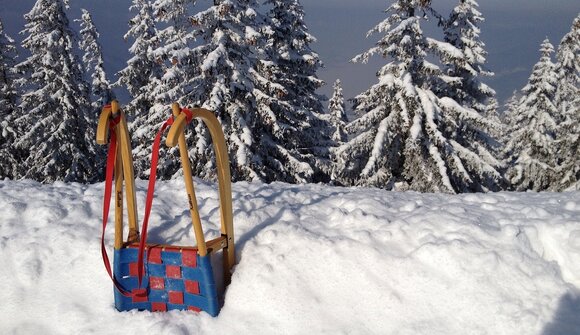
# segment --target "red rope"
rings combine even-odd
[[[109,125],[110,133],[110,144],[108,150],[107,157],[106,174],[104,195],[103,204],[103,217],[101,243],[101,252],[105,267],[112,281],[119,292],[125,296],[131,297],[132,293],[125,290],[113,275],[109,259],[105,245],[105,233],[108,220],[112,190],[113,178],[117,152],[117,140],[115,131],[115,127],[120,123],[120,115],[110,121]]]
[[[112,272],[110,262],[105,247],[104,238],[110,207],[110,200],[112,192],[113,177],[116,158],[117,139],[113,128],[120,122],[120,115],[112,120],[109,126],[111,130],[111,138],[107,156],[107,162],[104,201],[103,206],[103,225],[101,243],[101,248],[103,260],[107,271],[115,286],[119,292],[125,296],[130,297],[143,294],[141,289],[134,290],[135,293],[126,291],[115,278]],[[148,225],[152,204],[154,192],[157,170],[161,137],[167,128],[173,124],[174,118],[170,117],[162,126],[156,135],[152,148],[152,156],[151,165],[145,209],[138,255],[138,287],[141,287],[143,275],[144,251],[147,238]],[[190,123],[193,118],[193,113],[188,109],[185,108],[181,110],[186,116],[187,123]]]
[[[141,237],[139,245],[138,264],[138,287],[141,286],[143,275],[144,251],[147,238],[148,226],[149,219],[153,200],[157,169],[159,154],[159,150],[161,138],[167,127],[172,125],[174,121],[173,117],[170,117],[162,126],[156,136],[152,148],[152,155],[150,173],[145,208],[145,212],[142,227]]]

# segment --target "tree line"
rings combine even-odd
[[[507,190],[559,191],[575,187],[580,177],[578,76],[579,71],[580,21],[578,16],[556,51],[547,39],[541,46],[541,56],[525,87],[514,95],[504,113],[497,104],[494,90],[483,82],[485,78],[494,74],[485,67],[487,53],[478,28],[484,19],[475,0],[461,0],[448,16],[438,12],[425,0],[396,0],[385,11],[387,17],[367,34],[379,37],[376,45],[352,59],[365,64],[373,56],[383,57],[387,63],[377,71],[377,82],[350,100],[353,110],[347,110],[339,79],[334,84],[334,92],[326,107],[322,103],[327,99],[316,92],[325,83],[316,75],[323,63],[310,46],[316,39],[308,32],[300,0],[215,0],[207,9],[199,9],[195,0],[133,0],[130,9],[133,14],[125,38],[131,42],[127,64],[110,83],[105,70],[98,31],[86,9],[72,25],[67,16],[68,0],[38,0],[26,15],[21,46],[30,54],[20,62],[14,40],[5,34],[0,21],[0,178],[29,178],[45,182],[96,182],[103,179],[104,150],[95,145],[94,130],[101,106],[115,97],[115,87],[126,87],[131,99],[124,107],[129,117],[136,174],[148,179],[151,144],[160,125],[170,116],[170,103],[207,108],[217,114],[226,135],[234,181],[321,183],[348,186],[373,186],[387,189],[453,193]],[[212,178],[216,172],[210,137],[201,123],[195,123],[186,135],[194,174],[202,178]],[[167,179],[181,175],[178,152],[164,147],[158,169],[159,177]],[[437,23],[444,39],[426,36],[422,28],[429,20]]]

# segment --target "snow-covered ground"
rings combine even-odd
[[[234,185],[234,214],[238,262],[225,298],[225,304],[218,318],[187,312],[154,313],[144,312],[117,312],[113,306],[112,285],[103,267],[100,252],[100,233],[103,185],[62,184],[44,185],[29,181],[0,181],[0,334],[383,334],[580,334],[580,192],[471,194],[455,196],[439,194],[398,193],[372,189],[340,188],[315,185],[260,184],[238,183]],[[193,240],[182,181],[158,182],[150,228],[151,240],[188,244]],[[197,182],[197,192],[207,236],[217,236],[219,220],[217,195],[213,184]],[[144,204],[146,183],[141,180],[138,184],[138,203]],[[113,239],[112,226],[107,236],[110,247]]]

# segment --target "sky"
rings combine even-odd
[[[521,89],[526,83],[533,66],[539,59],[540,44],[546,37],[557,47],[562,37],[569,31],[573,20],[580,12],[580,0],[479,0],[480,9],[486,20],[481,26],[481,37],[488,53],[488,68],[496,74],[485,81],[495,90],[501,104],[516,90]],[[351,98],[362,92],[376,82],[375,72],[388,61],[377,56],[367,64],[354,64],[349,61],[358,54],[373,46],[380,36],[365,37],[367,32],[386,17],[384,11],[392,2],[391,0],[302,0],[306,15],[305,20],[311,34],[318,39],[311,47],[319,54],[325,65],[318,74],[327,84],[319,91],[329,97],[332,93],[332,84],[337,79],[341,79],[345,98]],[[86,8],[92,13],[95,23],[101,34],[107,71],[112,74],[121,69],[128,58],[128,43],[122,39],[127,30],[127,21],[133,15],[128,12],[129,0],[71,0],[70,20],[80,17],[79,8]],[[6,32],[19,41],[23,37],[17,34],[24,26],[23,14],[29,11],[33,4],[34,0],[0,0],[0,18],[4,23]],[[432,0],[432,6],[446,17],[458,0]],[[422,27],[428,36],[438,38],[441,34],[433,22]],[[198,2],[207,4],[208,0],[202,0]]]

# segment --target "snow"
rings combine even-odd
[[[99,250],[103,184],[88,185],[59,183],[44,185],[30,181],[0,181],[0,283],[0,334],[125,334],[148,333],[172,334],[215,333],[234,334],[334,334],[577,334],[580,327],[580,192],[556,193],[506,193],[453,195],[385,192],[377,189],[328,187],[320,185],[237,183],[233,185],[234,217],[237,248],[237,265],[225,297],[225,304],[218,318],[187,312],[154,313],[144,312],[117,312],[113,306],[112,285],[104,269]],[[158,182],[150,226],[150,240],[186,245],[193,241],[182,181]],[[207,237],[217,235],[219,225],[217,193],[214,184],[197,181],[196,191]],[[137,181],[137,199],[141,213],[145,195],[146,181]],[[106,234],[109,248],[113,240],[112,229]]]
[[[378,127],[374,142],[372,151],[368,161],[366,165],[361,174],[364,176],[368,176],[372,171],[375,167],[377,159],[381,156],[382,150],[388,135],[388,127],[394,114],[395,113],[390,113],[388,117],[384,118],[380,123]],[[376,110],[380,110],[381,108],[377,106]],[[372,114],[375,111],[371,111]]]

